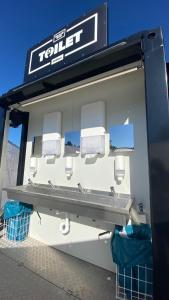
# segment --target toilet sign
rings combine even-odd
[[[61,30],[60,30],[41,42],[41,43],[28,50],[26,65],[25,70],[25,74],[24,81],[27,82],[31,81],[36,80],[76,62],[97,51],[107,46],[107,6],[105,3],[103,6],[79,19],[70,25],[66,26]]]

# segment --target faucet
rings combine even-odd
[[[29,178],[28,180],[28,184],[31,185],[33,185],[33,181]]]
[[[82,187],[80,183],[77,184],[77,185],[80,192],[83,193],[84,193],[84,189]]]
[[[48,184],[54,189],[55,189],[55,187],[52,183],[51,180],[48,180]]]
[[[111,195],[114,196],[116,195],[115,190],[116,189],[112,186],[110,187],[111,193]]]

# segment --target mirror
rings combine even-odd
[[[118,149],[124,150],[133,150],[134,148],[134,135],[133,124],[127,124],[125,125],[117,125],[113,126],[109,129],[110,139],[110,151],[112,152]]]
[[[35,136],[34,138],[33,136],[32,151],[32,156],[37,157],[41,157],[42,155],[42,136]]]
[[[80,131],[72,131],[70,132],[66,132],[65,135],[65,153],[66,155],[75,154],[79,154],[80,152]]]

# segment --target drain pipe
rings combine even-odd
[[[59,230],[63,235],[67,235],[70,231],[70,219],[66,216],[65,220],[61,222],[59,226]]]

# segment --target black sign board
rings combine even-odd
[[[105,4],[93,12],[86,15],[55,33],[35,46],[28,50],[25,71],[24,81],[26,82],[33,81],[52,73],[88,56],[106,46],[107,46],[107,5]]]

